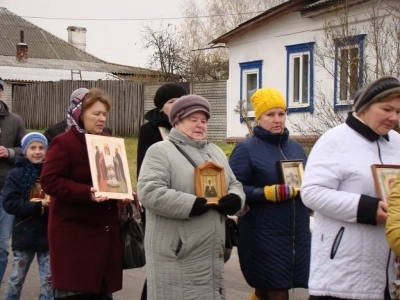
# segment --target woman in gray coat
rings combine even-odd
[[[206,300],[225,299],[224,274],[225,224],[226,216],[235,214],[242,208],[245,196],[241,184],[236,179],[222,150],[206,140],[208,119],[210,118],[210,106],[207,100],[197,95],[188,95],[180,98],[172,105],[169,116],[172,127],[168,141],[163,141],[155,144],[149,148],[144,159],[138,181],[138,195],[146,209],[146,226],[145,241],[148,282],[148,300],[202,299]],[[205,198],[196,197],[195,192],[194,167],[177,148],[176,146],[183,150],[198,166],[211,160],[224,168],[226,185],[226,196],[220,197],[218,205],[210,205]]]

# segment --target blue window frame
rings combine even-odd
[[[262,65],[263,61],[261,60],[239,63],[240,69],[240,99],[244,102],[241,109],[247,109],[248,117],[254,118],[254,111],[251,104],[250,100],[255,91],[261,87],[262,81]],[[241,123],[242,121],[242,114],[241,116]]]
[[[359,87],[363,85],[364,44],[364,39],[366,34],[359,35],[335,40],[335,54],[334,77],[334,110],[343,109],[349,109],[349,107],[353,105],[354,96]]]
[[[288,110],[288,113],[297,112],[308,112],[313,113],[314,69],[314,59],[313,54],[314,42],[306,43],[286,46],[287,54],[287,71],[286,98]]]

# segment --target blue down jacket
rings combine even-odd
[[[248,284],[254,288],[265,289],[277,289],[308,288],[311,234],[309,227],[309,210],[303,203],[299,195],[284,202],[275,202],[267,201],[264,195],[263,187],[280,183],[277,167],[277,161],[284,160],[303,159],[306,163],[306,156],[302,147],[296,142],[289,139],[289,133],[287,129],[281,134],[271,134],[260,127],[256,127],[253,136],[237,144],[230,158],[230,165],[236,177],[243,185],[246,196],[246,203],[250,209],[247,213],[240,217],[238,221],[239,233],[239,244],[238,251],[241,269]]]
[[[45,214],[41,215],[42,206],[41,202],[30,202],[28,198],[30,189],[35,181],[40,175],[42,164],[32,164],[24,155],[20,154],[16,157],[15,167],[8,173],[2,193],[3,207],[6,212],[10,214],[15,215],[12,236],[12,250],[39,251],[48,252],[48,240],[47,233],[48,217],[47,208],[45,208]],[[30,176],[28,168],[36,168],[38,173]],[[25,180],[29,176],[32,179]]]

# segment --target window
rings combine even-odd
[[[347,109],[349,105],[353,105],[354,96],[359,87],[362,85],[363,79],[363,69],[364,35],[359,35],[351,37],[335,40],[335,67],[334,74],[335,78],[334,85],[334,92],[335,108],[338,109],[342,108]]]
[[[313,47],[314,43],[305,43],[290,46],[286,46],[287,54],[287,87],[286,96],[288,108],[288,112],[312,112],[313,92]]]
[[[254,111],[252,107],[250,99],[254,92],[261,87],[262,59],[257,61],[247,62],[243,63],[239,63],[241,71],[240,84],[241,82],[240,91],[240,99],[244,101],[244,105],[243,109],[247,109],[249,117],[254,117]]]

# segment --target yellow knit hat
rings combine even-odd
[[[275,108],[281,108],[285,110],[287,109],[285,100],[281,92],[276,89],[269,87],[259,89],[255,92],[251,98],[251,102],[255,113],[256,120],[258,120],[261,115],[268,110]]]

